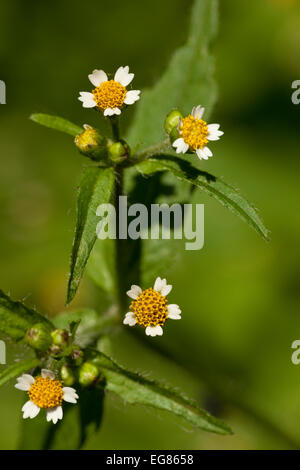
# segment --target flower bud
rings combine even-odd
[[[74,364],[78,366],[82,364],[84,355],[83,351],[76,346],[75,345],[72,351],[70,356],[74,363]]]
[[[90,362],[84,362],[80,368],[79,373],[79,383],[82,385],[88,387],[86,386],[92,385],[92,384],[97,382],[100,377],[100,372],[97,366],[94,364]]]
[[[69,346],[70,339],[69,334],[67,330],[60,329],[56,329],[51,332],[51,335],[53,342],[54,345],[59,347],[59,348],[63,349],[68,346]]]
[[[55,356],[59,356],[63,355],[63,353],[62,349],[58,346],[54,344],[51,344],[50,349],[50,351],[51,355]]]
[[[60,372],[61,377],[63,381],[66,386],[71,386],[73,385],[75,381],[75,377],[73,372],[71,368],[65,365],[63,365]]]
[[[177,139],[180,137],[179,131],[178,130],[176,125],[171,131],[169,135],[171,143],[172,143]]]
[[[124,142],[115,142],[108,147],[108,156],[111,161],[115,163],[120,163],[125,160],[128,156],[130,152],[129,146]]]
[[[50,332],[49,327],[43,323],[37,323],[30,328],[25,335],[25,339],[28,345],[29,345],[35,349],[41,351],[46,351],[50,346],[52,342],[52,338]]]
[[[164,127],[167,133],[170,134],[173,129],[176,128],[180,119],[183,119],[183,115],[182,114],[179,110],[175,109],[176,110],[172,110],[167,116],[165,120]]]
[[[98,161],[106,157],[107,147],[107,142],[105,138],[99,134],[97,130],[90,126],[86,124],[82,127],[84,127],[84,131],[76,136],[74,141],[76,146],[82,154],[94,160]]]

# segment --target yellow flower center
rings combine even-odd
[[[184,140],[193,150],[197,150],[199,148],[203,149],[208,142],[207,136],[208,134],[208,129],[207,124],[204,120],[196,118],[190,115],[182,120],[181,131],[181,135]]]
[[[145,327],[150,326],[164,325],[168,317],[167,312],[167,307],[168,303],[166,298],[152,288],[149,288],[142,292],[142,294],[135,300],[131,303],[130,308],[135,315],[136,320],[138,324]]]
[[[102,83],[99,87],[95,88],[92,92],[98,108],[104,110],[108,108],[116,108],[114,107],[122,108],[127,91],[126,88],[119,83],[113,80],[109,80]]]
[[[63,396],[62,383],[58,380],[51,380],[50,378],[36,377],[34,384],[30,388],[28,392],[29,397],[31,401],[41,408],[53,408],[62,404]]]
[[[93,128],[89,126],[89,127],[84,128],[86,129],[81,133],[75,136],[75,143],[78,148],[82,151],[87,151],[98,146],[99,144],[99,136],[97,131]]]

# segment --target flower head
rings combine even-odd
[[[79,100],[83,102],[83,107],[87,108],[91,108],[95,107],[103,111],[104,116],[120,115],[124,105],[130,105],[139,100],[140,90],[133,90],[127,91],[126,87],[130,84],[134,77],[134,73],[129,73],[129,66],[119,67],[114,76],[114,80],[109,80],[106,73],[102,70],[94,70],[93,73],[88,76],[91,82],[95,87],[91,92],[80,92]]]
[[[143,291],[139,286],[132,285],[131,288],[126,294],[133,300],[130,306],[130,310],[125,316],[123,323],[132,326],[138,324],[146,328],[146,335],[152,336],[161,335],[164,333],[162,327],[168,319],[178,320],[181,319],[181,311],[178,305],[174,304],[168,304],[166,297],[170,292],[172,288],[172,285],[168,285],[166,279],[161,279],[159,276],[156,280],[153,288],[149,288]]]
[[[63,387],[61,382],[55,378],[55,374],[51,371],[46,369],[42,369],[41,374],[42,375],[35,378],[28,374],[24,374],[18,378],[15,387],[20,390],[28,392],[29,400],[24,405],[22,409],[24,419],[30,417],[31,419],[37,416],[41,409],[45,409],[47,421],[52,421],[55,425],[58,420],[62,419],[63,415],[62,404],[63,400],[70,403],[76,403],[78,398],[79,398],[74,388],[68,387]]]
[[[176,148],[176,153],[186,153],[188,150],[195,151],[200,160],[205,159],[206,160],[214,154],[211,151],[207,146],[208,142],[218,140],[224,133],[219,130],[220,126],[219,124],[207,124],[202,118],[205,110],[202,106],[193,107],[191,114],[184,118],[179,120],[178,126],[178,130],[180,137],[175,140],[172,145]]]

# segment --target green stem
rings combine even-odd
[[[119,205],[119,197],[123,195],[123,168],[119,167],[115,167],[115,199],[116,221],[116,241],[115,258],[116,280],[116,295],[119,309],[119,313],[121,314],[124,306],[124,300],[123,302],[124,294],[124,276],[123,271],[125,268],[123,265],[124,254],[123,251],[123,240],[120,240],[119,235],[119,222],[120,218]]]
[[[119,122],[119,120],[117,116],[114,116],[110,118],[110,122],[111,122],[113,138],[115,142],[121,141],[120,140]]]
[[[151,156],[156,155],[160,153],[162,153],[168,150],[171,150],[169,137],[163,141],[151,146],[144,150],[135,154],[133,158],[135,161],[135,163],[139,162],[151,157]]]
[[[125,241],[119,238],[119,223],[120,219],[119,204],[119,199],[123,194],[123,177],[124,169],[119,165],[115,165],[115,191],[114,191],[116,218],[116,240],[115,259],[116,281],[116,298],[118,306],[119,313],[122,314],[124,307],[124,278],[124,274],[126,267],[124,261],[124,254],[123,250],[124,244],[121,242]],[[120,137],[119,122],[118,116],[112,116],[110,120],[112,128],[112,133],[114,141],[116,142],[120,141]]]

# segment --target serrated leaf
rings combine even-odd
[[[4,385],[6,383],[13,378],[21,375],[22,373],[31,369],[38,366],[40,361],[36,358],[30,358],[32,359],[27,359],[19,362],[7,367],[1,372],[0,373],[0,386]]]
[[[94,360],[101,369],[106,380],[106,389],[117,394],[124,400],[132,404],[138,404],[153,407],[157,409],[168,411],[176,415],[181,417],[193,425],[203,430],[220,434],[230,434],[231,430],[226,424],[210,415],[210,414],[198,407],[197,404],[181,395],[176,391],[161,385],[138,374],[129,371],[119,366],[109,358],[103,354],[99,354]]]
[[[35,323],[43,323],[47,325],[51,328],[52,326],[50,322],[46,318],[35,311],[27,307],[22,302],[16,302],[12,300],[0,290],[0,331],[12,338],[16,340],[19,340],[23,338],[27,330]]]
[[[239,191],[226,183],[221,179],[201,170],[194,168],[190,163],[173,156],[167,155],[163,155],[143,161],[135,167],[143,174],[148,175],[160,171],[170,171],[175,177],[181,181],[186,181],[207,193],[243,220],[256,231],[260,235],[266,240],[268,240],[268,231],[254,206],[250,203],[241,195]]]
[[[71,267],[67,295],[67,304],[71,301],[76,293],[91,251],[97,238],[96,229],[99,218],[96,214],[97,207],[101,204],[108,203],[111,198],[114,186],[114,168],[108,168],[104,169],[96,167],[90,167],[85,170],[79,186],[79,190],[77,202],[77,219],[74,242],[71,257]]]
[[[138,104],[135,120],[129,131],[128,140],[132,148],[140,143],[142,148],[155,143],[164,139],[163,123],[166,116],[173,108],[179,108],[182,112],[187,114],[191,112],[192,107],[200,104],[206,107],[206,119],[212,110],[216,97],[216,87],[213,79],[214,63],[209,50],[210,44],[215,35],[217,27],[217,0],[195,0],[192,11],[188,38],[186,44],[175,52],[164,74],[151,90],[142,91],[142,98]]]
[[[46,127],[63,132],[75,137],[77,134],[82,133],[83,129],[79,126],[63,118],[46,114],[38,113],[30,115],[30,119],[35,122]]]

